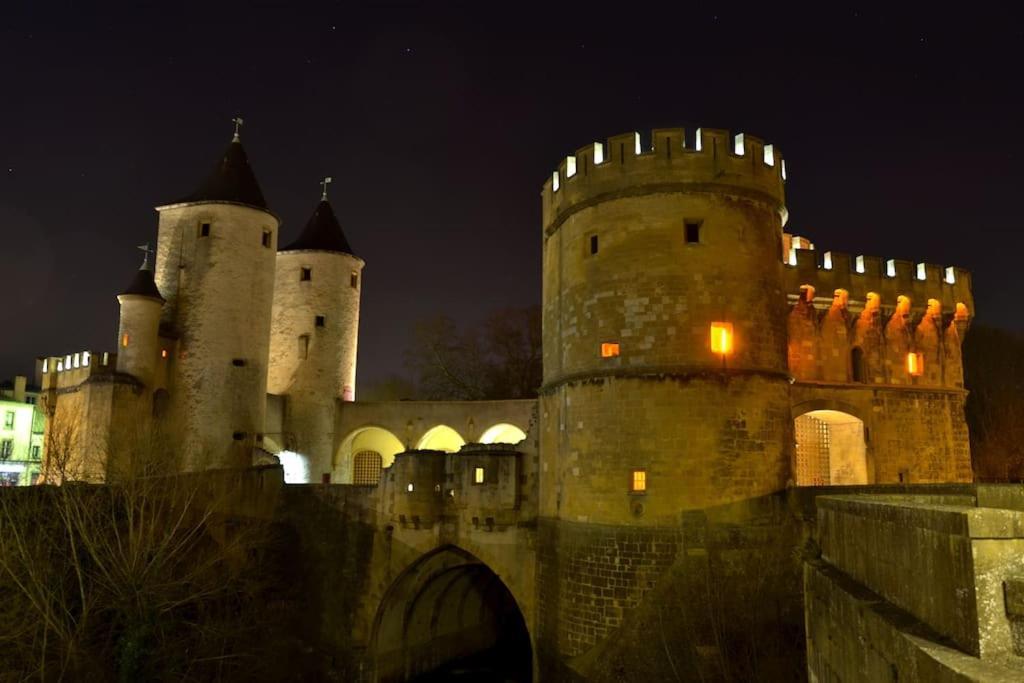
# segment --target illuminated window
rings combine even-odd
[[[42,367],[42,371],[44,374],[48,372],[49,361],[48,357],[47,359],[43,359]]]
[[[72,368],[72,356],[69,354],[65,356],[64,365],[64,367],[69,370]]]
[[[950,284],[955,284],[955,269],[952,267],[947,267],[945,270],[945,281]]]
[[[73,355],[72,365],[75,369],[80,367],[80,355],[81,354],[77,353]]]
[[[552,174],[552,185],[553,191],[557,192],[560,187],[560,183],[559,174],[557,171]]]
[[[823,253],[823,269],[828,270],[832,270],[833,266],[831,250]]]
[[[916,278],[919,280],[926,280],[926,267],[924,263],[918,263],[916,266]]]
[[[301,267],[300,272],[300,281],[311,281],[311,268],[307,267]]]
[[[109,363],[109,352],[104,352],[102,358],[102,365],[106,367]]]
[[[599,243],[597,235],[589,235],[589,254],[593,255],[597,254],[599,249]]]
[[[202,222],[199,227],[199,237],[203,238],[209,236],[210,232],[211,224],[208,222]]]
[[[632,472],[630,488],[631,492],[640,493],[646,492],[646,470],[633,470]]]
[[[695,134],[695,151],[702,151],[702,128],[697,128]]]
[[[577,173],[576,164],[576,156],[568,156],[566,159],[566,177],[569,178],[573,177]]]
[[[265,248],[269,248],[271,246],[272,238],[272,232],[268,230],[264,230],[262,234],[262,244]]]
[[[717,354],[726,355],[732,351],[733,343],[733,327],[732,323],[724,322],[712,322],[710,338],[712,352]]]
[[[907,356],[906,362],[908,374],[915,377],[923,375],[923,367],[924,363],[923,354],[918,352],[909,352]]]
[[[411,492],[410,493],[414,491],[414,484],[412,483],[408,483],[407,486],[407,492]]]
[[[353,458],[353,483],[357,485],[375,486],[379,484],[382,467],[382,456],[378,452],[371,450],[364,450],[356,453]]]
[[[481,484],[485,483],[485,467],[474,467],[474,484]]]
[[[168,350],[166,349],[162,349],[161,352],[161,358],[164,359],[168,358]]]
[[[353,271],[350,275],[350,284],[351,288],[356,289],[358,288],[359,280],[359,274]]]
[[[775,166],[774,152],[773,145],[765,145],[764,149],[763,158],[763,163],[769,166]]]
[[[743,156],[745,152],[745,145],[744,134],[740,133],[742,134],[737,134],[734,138],[734,154],[739,156]]]
[[[620,355],[620,347],[619,343],[609,342],[601,343],[601,356],[604,358],[616,357]]]
[[[684,220],[685,243],[690,244],[695,244],[700,242],[700,231],[702,222],[694,220]]]
[[[642,152],[641,138],[639,132],[634,132],[634,147],[636,155],[640,155]]]
[[[82,366],[87,367],[90,365],[91,355],[90,351],[82,352]]]
[[[604,162],[604,147],[603,143],[595,143],[593,144],[593,148],[594,164],[600,164]]]
[[[63,363],[63,361],[59,360],[58,359],[57,366],[57,370],[58,372],[62,372],[64,368]]]
[[[325,316],[321,315],[317,315],[315,318],[315,327],[325,327]]]
[[[895,263],[894,259],[890,259],[886,261],[886,277],[896,277],[896,270]]]
[[[863,255],[858,255],[855,260],[855,271],[858,273],[865,273],[865,260]]]
[[[129,334],[125,332],[122,336],[121,341],[121,346],[125,348],[129,345]]]

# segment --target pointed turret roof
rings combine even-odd
[[[155,283],[152,267],[150,261],[150,254],[147,244],[144,249],[145,255],[143,263],[136,272],[132,280],[126,289],[118,295],[138,295],[165,301]]]
[[[182,202],[223,201],[240,203],[263,209],[269,209],[248,160],[237,133],[209,176],[194,193],[178,201]]]
[[[287,246],[283,247],[279,251],[315,250],[339,252],[354,255],[353,251],[346,238],[328,200],[324,197],[318,204],[315,211],[298,238]]]

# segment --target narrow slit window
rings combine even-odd
[[[590,235],[589,240],[589,251],[590,255],[597,255],[599,248],[599,243],[597,235]]]
[[[474,468],[474,484],[481,484],[485,483],[485,468],[479,466]]]
[[[300,281],[311,281],[311,267],[301,267],[300,272]]]
[[[128,333],[124,333],[122,336],[121,341],[121,346],[124,348],[128,347],[130,339],[130,338]]]
[[[356,289],[358,288],[359,280],[359,276],[357,272],[352,272],[350,276],[350,284],[351,288]]]
[[[315,326],[320,328],[325,327],[325,316],[321,315],[317,315],[315,318]]]
[[[632,471],[630,491],[636,493],[642,493],[646,492],[647,483],[646,476],[646,470],[641,469]]]
[[[240,358],[236,358],[232,360],[232,365],[235,367],[243,367],[246,365],[246,361]]]
[[[701,221],[688,221],[690,220],[684,222],[685,236],[685,242],[688,244],[695,244],[700,243]]]
[[[264,230],[262,234],[262,246],[266,248],[270,248],[272,241],[272,232],[269,230]]]
[[[308,358],[309,336],[307,335],[302,335],[298,337],[298,358],[304,360]]]
[[[199,237],[208,237],[210,234],[211,224],[208,222],[201,222],[199,228]]]

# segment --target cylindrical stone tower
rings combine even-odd
[[[159,326],[164,300],[155,284],[148,254],[128,287],[117,298],[120,305],[118,340],[117,371],[133,375],[148,388],[152,389],[154,376],[159,359]]]
[[[190,470],[251,465],[252,447],[262,440],[266,401],[267,370],[276,247],[279,219],[269,210],[236,134],[213,173],[197,191],[181,201],[158,207],[159,219],[156,283],[166,300],[161,323],[161,336],[178,339],[168,376],[170,418],[175,421],[174,428],[181,436],[185,466]]]
[[[781,231],[785,221],[783,161],[777,150],[754,138],[699,128],[689,146],[681,129],[654,130],[650,149],[641,149],[640,136],[632,133],[587,146],[565,161],[543,187],[544,385],[541,398],[542,516],[576,522],[653,526],[678,523],[680,512],[767,494],[785,488],[792,446],[786,340],[786,299],[782,284]],[[711,344],[713,322],[732,326],[728,353],[715,353]]]
[[[332,470],[335,414],[338,400],[354,401],[361,278],[364,261],[355,256],[325,194],[298,239],[280,250],[277,255],[270,357],[269,392],[286,396],[283,448],[301,453],[309,458],[311,480],[319,481]]]

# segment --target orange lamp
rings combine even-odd
[[[907,354],[906,365],[908,374],[916,377],[922,375],[924,370],[923,366],[924,364],[923,354],[916,352],[910,352]]]
[[[733,346],[733,327],[732,323],[724,322],[712,322],[710,335],[711,347],[712,352],[719,354],[723,356],[732,352]]]
[[[616,357],[620,355],[620,344],[607,342],[601,344],[601,357],[606,358]]]

